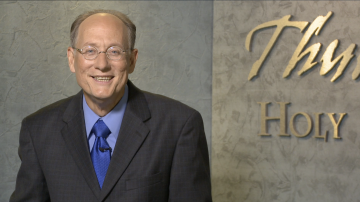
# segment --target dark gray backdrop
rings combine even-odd
[[[179,100],[200,111],[203,116],[208,143],[210,146],[211,129],[212,39],[213,1],[160,1],[142,2],[110,1],[106,2],[94,1],[24,1],[12,2],[0,1],[0,76],[1,80],[0,93],[0,202],[6,202],[14,189],[16,176],[20,163],[17,153],[19,132],[22,119],[40,108],[60,99],[68,97],[79,91],[74,75],[69,71],[66,55],[66,51],[69,44],[69,33],[70,25],[77,15],[86,10],[98,8],[115,9],[128,14],[137,26],[137,39],[136,46],[139,50],[139,57],[135,71],[129,78],[141,89],[164,95]]]

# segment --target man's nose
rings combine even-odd
[[[104,70],[110,67],[109,64],[109,59],[108,59],[105,51],[100,51],[98,56],[95,60],[95,64],[97,69]]]

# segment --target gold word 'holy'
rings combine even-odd
[[[261,107],[261,130],[259,134],[261,136],[272,136],[268,132],[268,122],[274,120],[280,121],[280,129],[279,136],[291,136],[287,132],[287,106],[291,102],[277,102],[280,107],[280,117],[269,117],[267,111],[268,113],[268,106],[272,102],[258,102]],[[308,113],[302,112],[297,112],[291,117],[289,125],[291,133],[295,136],[299,138],[307,137],[312,130],[313,126],[313,122],[311,117]],[[332,124],[334,129],[333,134],[333,139],[341,139],[339,132],[339,127],[343,120],[343,119],[347,113],[339,113],[340,118],[336,121],[335,117],[336,113],[327,113],[328,116]],[[327,141],[328,135],[328,130],[322,136],[320,133],[321,115],[322,117],[323,113],[314,113],[315,117],[315,133],[314,138],[321,138]],[[308,126],[305,133],[301,135],[295,128],[295,120],[299,116],[305,117]]]
[[[331,16],[333,12],[329,11],[326,16],[318,16],[311,24],[298,45],[283,74],[284,78],[288,77],[297,64],[304,56],[309,55],[307,60],[303,67],[298,72],[299,76],[313,67],[319,62],[313,62],[320,50],[322,45],[321,43],[316,43],[312,45],[305,50],[303,50],[313,35],[318,35],[326,22]],[[309,22],[303,21],[289,21],[292,15],[287,15],[280,19],[267,22],[257,26],[252,30],[249,33],[246,38],[246,49],[250,52],[250,47],[253,34],[257,31],[262,29],[276,26],[277,27],[261,56],[253,65],[248,77],[249,80],[258,75],[259,70],[281,33],[285,27],[292,27],[299,28],[301,33],[308,26]],[[353,52],[357,44],[352,44],[342,53],[337,58],[333,59],[334,52],[338,45],[339,41],[336,39],[330,43],[321,59],[322,65],[320,71],[320,75],[324,75],[331,71],[337,63],[340,63],[334,76],[330,79],[332,83],[341,76],[350,61],[354,56]],[[352,74],[352,79],[357,79],[360,74],[360,55],[357,60],[357,65]]]

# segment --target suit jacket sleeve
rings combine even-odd
[[[176,147],[173,160],[170,179],[169,196],[169,202],[211,202],[211,186],[208,149],[201,115],[195,111],[188,119],[182,129]]]
[[[46,182],[38,161],[36,152],[34,148],[32,139],[29,131],[26,124],[26,119],[23,120],[20,135],[19,156],[22,161],[18,174],[16,182],[16,186],[15,190],[11,196],[10,202],[22,202],[26,201],[37,202],[50,201],[47,187]]]

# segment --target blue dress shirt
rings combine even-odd
[[[126,107],[128,98],[128,87],[126,84],[124,94],[120,101],[117,104],[108,114],[103,117],[101,117],[96,114],[91,110],[86,102],[84,95],[83,98],[83,108],[85,121],[86,131],[89,147],[91,153],[94,143],[95,139],[95,135],[92,133],[90,134],[91,131],[94,125],[98,119],[102,119],[107,126],[111,132],[109,136],[108,136],[106,140],[111,148],[112,148],[112,150],[111,154],[113,153],[118,135],[121,127],[121,125]]]

